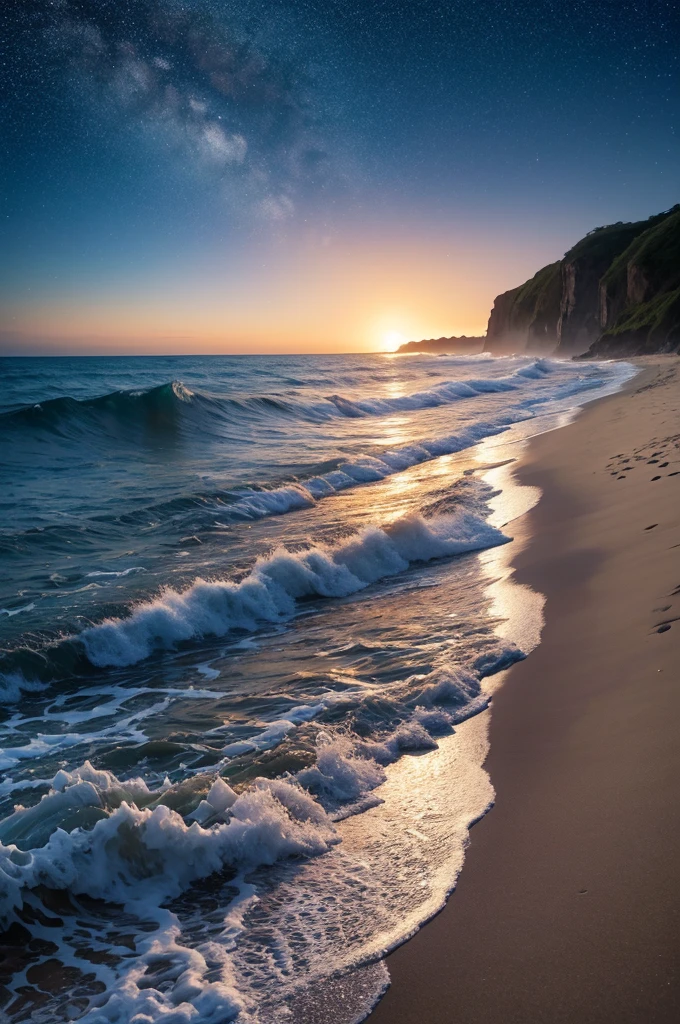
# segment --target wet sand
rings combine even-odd
[[[532,539],[515,560],[516,579],[546,594],[546,622],[540,647],[510,671],[494,699],[487,766],[496,791],[496,806],[474,829],[459,885],[442,912],[387,960],[393,985],[369,1019],[370,1024],[560,1024],[657,1024],[680,1021],[680,359],[663,356],[648,362],[624,392],[589,405],[571,426],[533,439],[519,473],[521,482],[541,487],[544,496],[527,518]]]

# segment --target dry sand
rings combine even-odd
[[[570,427],[535,438],[519,474],[522,482],[539,486],[544,495],[528,520],[533,539],[515,561],[516,578],[547,595],[542,643],[527,660],[511,669],[493,702],[488,767],[497,795],[495,808],[475,827],[458,887],[443,912],[387,959],[393,985],[369,1019],[371,1024],[559,1024],[680,1023],[680,359],[658,358],[621,393],[588,406]]]

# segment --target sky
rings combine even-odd
[[[674,0],[516,0],[110,0],[2,0],[0,86],[0,354],[32,354],[367,351],[392,349],[405,339],[484,333],[494,295],[525,281],[597,225],[647,217],[680,201],[680,9]]]

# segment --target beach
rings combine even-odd
[[[673,938],[668,909],[674,893],[673,792],[675,602],[678,486],[676,360],[645,365],[637,376],[629,363],[482,356],[406,359],[316,356],[261,363],[255,359],[40,361],[7,377],[4,456],[14,473],[13,528],[2,537],[8,559],[0,610],[7,646],[0,660],[0,820],[1,1008],[14,1024],[37,1012],[44,1020],[196,1020],[349,1024],[364,1017],[393,982],[377,1012],[392,1020],[650,1020],[648,1007],[671,996]],[[460,885],[443,914],[436,916],[460,875]]]
[[[589,404],[568,427],[533,438],[517,475],[521,483],[540,487],[543,497],[525,519],[529,541],[514,559],[515,579],[546,595],[543,641],[527,660],[511,667],[493,700],[487,768],[497,795],[494,808],[473,829],[459,884],[442,912],[387,958],[392,985],[370,1018],[371,1024],[538,1022],[667,1022],[680,1020],[680,803],[678,793],[680,694],[680,375],[677,357],[638,361],[642,372],[620,392]]]
[[[17,1024],[38,1010],[45,1020],[165,1018],[219,1024],[234,1019],[270,1024],[283,1018],[352,1024],[374,1007],[389,980],[380,954],[395,948],[440,910],[464,863],[469,826],[487,812],[495,796],[486,770],[488,703],[506,669],[532,651],[540,638],[541,596],[506,580],[511,559],[525,541],[526,512],[540,492],[515,484],[512,473],[530,439],[572,419],[581,403],[618,391],[635,373],[629,364],[481,355],[400,359],[372,356],[251,357],[13,360],[7,371],[0,425],[2,458],[12,482],[9,525],[0,539],[7,567],[0,596],[0,911],[1,1009]],[[163,976],[148,984],[163,950]]]

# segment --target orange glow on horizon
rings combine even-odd
[[[17,297],[0,315],[0,351],[84,354],[245,354],[371,352],[392,353],[406,341],[445,336],[484,334],[494,296],[523,279],[523,270],[517,266],[517,255],[462,237],[458,247],[435,240],[383,239],[348,238],[323,246],[304,241],[284,253],[274,252],[270,261],[252,258],[235,268],[214,255],[200,266],[152,268],[142,279],[139,275],[63,286],[55,284],[52,292]]]

